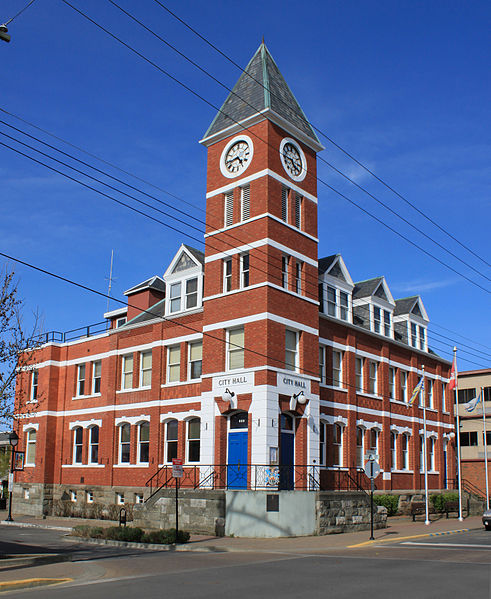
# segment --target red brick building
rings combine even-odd
[[[26,468],[16,476],[18,501],[47,512],[51,501],[61,497],[81,501],[141,502],[148,493],[147,481],[176,457],[183,459],[189,482],[233,488],[342,488],[355,477],[369,450],[378,455],[382,471],[376,486],[384,490],[421,489],[422,409],[405,404],[425,365],[430,488],[441,490],[454,475],[453,406],[446,388],[450,365],[428,349],[426,331],[429,319],[419,296],[394,301],[384,277],[354,283],[340,254],[318,260],[316,154],[323,148],[265,46],[261,45],[201,141],[208,151],[205,254],[183,244],[162,276],[156,275],[127,291],[128,306],[105,314],[109,327],[73,340],[49,335],[36,353],[33,366],[19,374],[17,428],[26,457]]]

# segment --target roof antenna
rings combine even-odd
[[[110,267],[108,291],[107,298],[107,313],[109,310],[109,305],[111,293],[111,291],[113,279],[112,272],[113,274],[113,264],[114,250],[111,251],[111,256]]]

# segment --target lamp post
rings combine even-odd
[[[15,448],[18,444],[19,438],[15,431],[11,431],[9,434],[9,442],[11,446],[11,463],[9,481],[9,507],[8,516],[6,520],[8,522],[12,522],[13,520],[11,513],[12,507],[13,483],[14,469],[14,458]]]

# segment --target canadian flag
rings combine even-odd
[[[455,389],[457,384],[457,371],[456,356],[454,356],[450,375],[450,379],[448,384],[448,388],[451,390]]]

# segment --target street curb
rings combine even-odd
[[[7,526],[15,526],[25,528],[32,528],[49,529],[70,532],[73,527],[69,527],[53,526],[41,524],[29,523],[20,522],[14,521],[10,522],[4,521],[0,521],[0,525]]]
[[[229,552],[231,549],[208,545],[196,547],[192,544],[166,545],[168,544],[156,544],[132,542],[102,539],[73,536],[73,538],[80,540],[82,542],[86,542],[90,544],[106,545],[118,547],[141,549],[152,551],[186,552],[193,552],[214,553]]]
[[[347,548],[356,548],[368,546],[376,544],[385,543],[393,543],[409,539],[418,538],[439,536],[448,535],[459,533],[469,532],[472,530],[478,530],[482,527],[475,527],[477,528],[456,529],[458,530],[445,531],[430,533],[423,533],[415,535],[396,537],[387,538],[383,539],[377,539],[363,542],[358,544],[352,545],[347,546]]]
[[[0,571],[7,570],[12,568],[32,566],[63,562],[72,561],[72,554],[46,554],[24,555],[21,557],[17,553],[15,557],[9,557],[5,558],[0,561]]]
[[[31,588],[41,586],[53,585],[65,583],[74,581],[72,578],[30,578],[32,579],[14,580],[15,581],[0,582],[0,593],[18,589]]]

